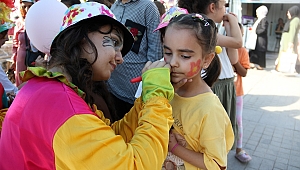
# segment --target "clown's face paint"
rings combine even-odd
[[[89,39],[93,42],[98,52],[98,54],[97,58],[95,58],[95,54],[89,43],[85,42],[83,45],[84,52],[83,54],[83,58],[85,58],[91,63],[93,63],[92,67],[93,75],[93,80],[96,81],[100,81],[107,80],[110,78],[111,74],[114,70],[119,62],[123,62],[123,60],[122,55],[118,55],[122,49],[123,43],[123,35],[119,30],[119,29],[114,27],[111,32],[110,34],[101,34],[104,32],[110,32],[108,31],[112,29],[110,25],[106,25],[99,28],[99,31],[96,31],[88,33],[88,35]]]
[[[197,38],[191,32],[189,29],[176,29],[176,27],[171,27],[167,29],[164,40],[164,58],[167,63],[171,65],[171,80],[174,84],[186,78],[190,79],[201,78],[200,74],[203,64],[202,49],[198,42]]]

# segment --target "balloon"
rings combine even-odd
[[[64,4],[56,0],[41,0],[32,5],[28,11],[28,12],[25,19],[25,28],[28,36],[32,44],[40,51],[44,53],[49,54],[50,52],[50,47],[53,40],[55,36],[59,33],[61,25],[62,25],[64,15],[67,8]]]

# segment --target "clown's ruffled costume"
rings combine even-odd
[[[136,100],[133,108],[126,114],[124,118],[111,125],[109,120],[105,118],[102,112],[93,105],[90,107],[83,99],[85,93],[66,79],[64,75],[58,72],[54,73],[48,71],[40,67],[29,67],[27,71],[22,72],[23,80],[28,80],[27,84],[21,89],[8,111],[4,121],[0,143],[0,169],[4,170],[7,169],[160,169],[168,150],[168,132],[173,122],[172,111],[169,101],[173,98],[174,92],[173,88],[169,80],[169,69],[165,68],[158,68],[149,70],[142,75],[143,79],[143,93],[142,97]]]

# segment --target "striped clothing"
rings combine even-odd
[[[155,4],[149,0],[131,0],[124,4],[119,0],[118,0],[112,5],[111,10],[115,15],[118,21],[122,23],[132,32],[135,37],[135,42],[133,48],[124,58],[124,63],[118,66],[114,72],[112,73],[111,77],[108,81],[108,85],[112,94],[113,94],[118,98],[128,103],[133,104],[135,99],[134,96],[138,86],[138,82],[134,84],[130,83],[130,79],[141,75],[141,71],[147,61],[154,61],[158,60],[162,58],[162,46],[160,40],[160,35],[159,31],[153,33],[153,30],[157,27],[159,23],[160,17],[158,10]]]

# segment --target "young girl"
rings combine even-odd
[[[102,109],[109,104],[104,97],[107,92],[105,81],[110,78],[112,71],[123,62],[123,57],[130,49],[134,41],[132,35],[125,26],[116,20],[113,14],[105,5],[93,2],[89,2],[71,6],[66,12],[61,30],[52,43],[50,50],[51,58],[47,70],[41,67],[30,67],[23,75],[23,80],[29,80],[19,93],[10,107],[4,120],[0,143],[0,170],[13,169],[151,169],[160,169],[168,150],[168,138],[169,130],[173,122],[171,106],[168,101],[173,98],[174,90],[170,82],[170,66],[163,61],[148,62],[143,70],[143,90],[142,97],[136,100],[133,109],[122,119],[112,124],[103,115]],[[102,103],[104,107],[99,110],[93,104],[95,99],[92,92],[95,86],[95,81],[103,84],[97,91],[102,91],[103,97]]]
[[[249,55],[247,49],[243,47],[242,47],[238,49],[239,61],[234,65],[233,66],[237,74],[235,82],[236,92],[236,117],[238,126],[237,143],[236,149],[236,153],[235,157],[240,161],[244,163],[248,162],[252,159],[242,148],[243,128],[242,122],[243,102],[243,96],[244,94],[242,82],[242,77],[244,77],[247,75],[247,71],[250,67]],[[239,26],[242,34],[243,36],[244,31],[242,26],[239,22]]]
[[[218,55],[222,65],[221,72],[217,82],[213,85],[212,89],[214,93],[218,96],[222,104],[230,118],[235,136],[235,138],[238,130],[236,119],[236,97],[234,83],[234,72],[231,66],[238,62],[238,54],[237,49],[241,47],[243,42],[240,30],[239,31],[238,21],[237,17],[231,13],[225,13],[225,9],[226,1],[224,0],[178,0],[178,6],[187,9],[189,13],[203,13],[205,14],[216,23],[220,23],[222,22],[225,28],[226,35],[218,34],[217,45],[223,47],[222,53]]]
[[[185,169],[189,170],[194,169],[222,169],[227,167],[227,154],[232,146],[234,138],[230,120],[218,98],[212,91],[210,87],[217,79],[219,75],[221,67],[218,57],[215,57],[215,51],[217,39],[217,29],[215,23],[202,14],[181,14],[171,20],[166,29],[163,45],[164,49],[164,60],[171,65],[171,82],[175,84],[184,79],[193,80],[188,82],[177,90],[173,100],[170,102],[173,109],[174,125],[173,123],[174,130],[170,133],[168,161],[173,154],[183,160]],[[201,76],[201,69],[205,69],[203,79]],[[176,159],[173,163],[179,163],[183,162]],[[167,169],[170,167],[163,167]]]

